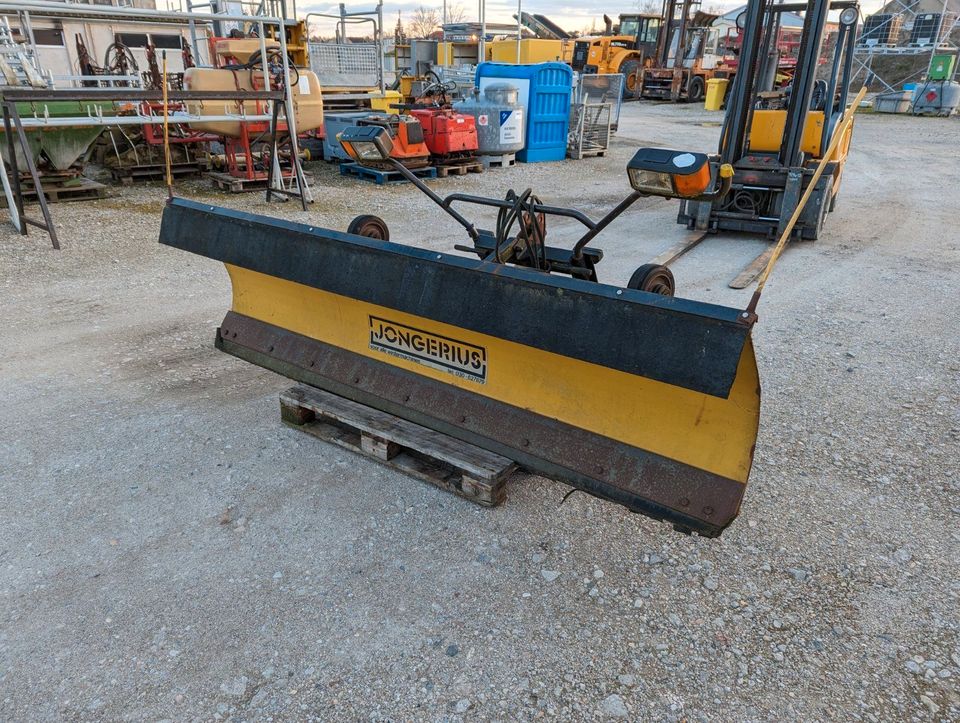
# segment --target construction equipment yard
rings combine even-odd
[[[26,237],[0,224],[0,399],[0,718],[7,720],[229,719],[402,720],[958,720],[960,711],[960,242],[958,223],[960,120],[860,114],[837,208],[818,241],[789,244],[767,289],[754,338],[765,396],[751,482],[738,517],[719,539],[691,536],[555,481],[521,472],[509,479],[506,504],[489,510],[279,423],[278,398],[291,380],[216,351],[212,339],[232,296],[222,263],[157,244],[166,191],[162,184],[118,188],[110,199],[56,206],[60,253],[37,231]],[[630,188],[623,167],[641,146],[714,148],[719,134],[719,116],[690,105],[625,105],[607,156],[576,162],[529,164],[443,180],[447,190],[501,197],[506,188],[534,187],[543,202],[601,214]],[[266,203],[262,194],[219,194],[200,181],[177,182],[177,196],[342,231],[359,212],[384,217],[395,241],[448,254],[464,234],[411,185],[376,187],[338,174],[334,165],[312,162],[315,201],[305,213],[299,203]],[[677,202],[645,196],[605,231],[602,282],[622,287],[636,266],[692,235],[676,222]],[[711,235],[671,266],[683,297],[744,308],[753,290],[726,286],[770,242],[741,235]],[[574,241],[576,226],[553,221],[552,235]]]

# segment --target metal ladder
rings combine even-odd
[[[8,18],[4,16],[0,25],[0,85],[9,86],[28,86],[38,88],[45,88],[49,85],[41,73],[33,48],[23,43],[16,42]]]

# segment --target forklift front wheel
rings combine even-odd
[[[674,296],[675,290],[675,279],[670,269],[662,265],[649,263],[638,267],[631,277],[627,285],[631,289],[640,290],[667,296]]]
[[[349,225],[347,229],[348,233],[370,238],[387,241],[389,240],[389,230],[385,222],[380,218],[374,215],[361,215],[354,218]]]
[[[687,100],[690,102],[699,102],[703,101],[705,94],[705,86],[704,79],[700,76],[693,76],[689,82],[689,87],[687,93]]]

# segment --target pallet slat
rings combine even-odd
[[[438,178],[445,178],[451,175],[462,176],[471,173],[481,173],[485,170],[483,163],[477,162],[471,162],[467,163],[461,163],[446,165],[439,165],[436,167]]]
[[[351,176],[380,185],[409,182],[399,171],[375,169],[363,166],[355,162],[343,162],[339,164],[340,175]],[[433,179],[437,177],[437,169],[433,167],[423,167],[409,170],[416,176],[425,179]]]
[[[61,185],[56,180],[48,179],[41,179],[44,194],[48,203],[102,199],[107,197],[109,190],[108,186],[84,177],[72,177]],[[37,192],[31,183],[22,187],[24,203],[37,203]],[[6,208],[6,200],[0,195],[0,208]]]
[[[392,467],[485,506],[495,506],[504,500],[506,481],[518,466],[509,459],[386,413],[351,401],[301,383],[280,394],[281,417],[284,422],[327,441],[376,459]]]
[[[165,179],[166,171],[164,164],[145,164],[133,166],[119,166],[109,169],[114,180],[125,185],[130,185],[136,180],[148,181]],[[208,170],[208,164],[204,161],[190,163],[172,164],[170,169],[172,177],[193,176],[199,176]]]
[[[210,178],[219,189],[236,193],[263,190],[267,189],[267,178],[262,178],[249,179],[233,176],[227,173],[217,172],[207,172],[206,177]],[[288,171],[284,171],[283,177],[285,184],[290,182],[292,178]],[[304,178],[307,183],[312,183],[313,179],[312,174],[304,172]]]
[[[515,154],[503,154],[501,155],[484,155],[478,156],[478,160],[487,168],[506,168],[516,166],[516,158]]]

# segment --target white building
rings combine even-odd
[[[155,0],[90,0],[89,3],[63,3],[63,10],[37,9],[34,5],[13,13],[11,3],[3,3],[1,13],[9,23],[13,40],[27,45],[34,44],[42,72],[53,75],[56,87],[71,87],[68,77],[79,75],[78,38],[82,41],[94,63],[104,67],[107,49],[118,40],[129,48],[140,71],[148,70],[147,45],[154,45],[159,59],[161,52],[166,50],[169,73],[183,72],[183,48],[190,44],[194,60],[208,58],[207,40],[211,33],[208,24],[196,23],[196,32],[199,48],[192,48],[190,30],[186,21],[180,19],[162,20],[146,16],[138,18],[133,10],[139,9],[155,11]],[[124,9],[112,16],[99,14],[111,7]]]

